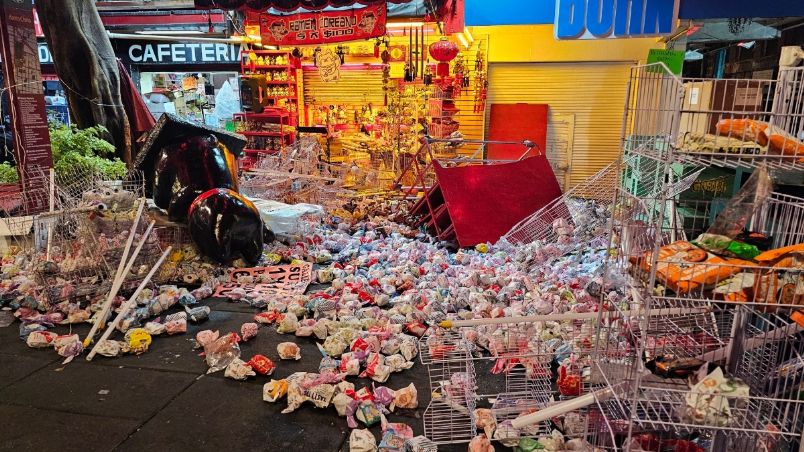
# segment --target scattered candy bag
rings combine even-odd
[[[272,380],[263,386],[263,400],[271,403],[275,402],[286,395],[288,391],[288,384],[287,380],[284,379],[280,380]]]
[[[232,362],[240,357],[241,351],[238,343],[240,339],[235,333],[230,333],[204,346],[205,360],[209,368],[207,373],[213,373],[224,369]]]
[[[82,353],[84,349],[82,342],[77,334],[73,334],[71,335],[67,335],[57,336],[54,340],[54,346],[59,355],[66,358],[63,362],[63,364],[67,364],[74,358]]]
[[[255,314],[254,318],[257,323],[266,324],[271,324],[275,322],[277,318],[278,314],[274,312],[260,312],[262,313]]]
[[[299,326],[296,330],[295,335],[298,337],[309,337],[313,335],[313,330],[316,323],[315,319],[304,319],[299,322]]]
[[[330,320],[326,319],[319,319],[312,328],[312,332],[319,340],[323,340],[327,338],[328,333],[327,326]]]
[[[165,333],[166,329],[165,325],[157,321],[152,321],[146,323],[143,328],[152,336],[156,336]]]
[[[378,450],[375,437],[373,435],[368,429],[355,429],[351,431],[349,439],[349,452],[375,452]]]
[[[95,349],[98,354],[109,357],[116,357],[122,353],[121,342],[106,339],[99,342]]]
[[[288,312],[288,313],[283,314],[278,318],[277,333],[284,334],[295,333],[299,325],[297,317],[292,313]]]
[[[395,396],[395,392],[389,388],[383,386],[379,386],[374,388],[372,392],[374,399],[374,401],[384,406],[391,405],[394,401]]]
[[[544,449],[544,447],[538,440],[531,438],[522,438],[514,449],[514,452],[531,452]]]
[[[368,427],[370,427],[380,422],[382,417],[381,413],[374,403],[371,401],[366,400],[358,404],[355,414],[356,418]]]
[[[45,331],[48,329],[44,325],[36,324],[37,323],[28,324],[22,323],[19,330],[20,331],[19,336],[22,339],[27,340],[27,337],[32,333],[36,331]]]
[[[349,376],[357,376],[360,372],[360,361],[357,359],[342,359],[339,366],[339,370]]]
[[[390,368],[392,372],[400,372],[403,370],[409,369],[413,366],[413,362],[408,361],[400,354],[394,354],[385,358],[385,364]]]
[[[468,449],[469,452],[494,452],[495,450],[490,441],[485,434],[480,434],[476,436],[469,442]]]
[[[509,419],[498,424],[493,437],[496,440],[500,441],[504,446],[513,448],[518,444],[521,433],[515,428],[513,426]],[[561,449],[552,449],[556,451]]]
[[[54,341],[58,335],[55,333],[48,331],[34,331],[29,334],[26,341],[27,345],[32,348],[46,348],[54,346]]]
[[[417,341],[414,337],[406,335],[402,335],[402,340],[399,352],[404,356],[407,361],[412,361],[413,358],[417,356],[418,352],[418,348]]]
[[[285,342],[277,344],[277,351],[281,359],[290,360],[290,359],[297,360],[301,359],[300,349],[298,345],[292,342]]]
[[[127,331],[125,335],[125,341],[128,345],[131,353],[136,354],[141,354],[147,351],[152,341],[151,335],[143,328],[135,328]]]
[[[421,435],[405,440],[405,452],[437,452],[437,445],[427,437]]]
[[[332,404],[334,405],[339,416],[343,417],[346,416],[347,412],[348,405],[354,400],[343,392],[340,392],[335,395],[332,400]]]
[[[484,430],[486,437],[492,437],[497,425],[497,422],[493,412],[491,409],[481,408],[477,408],[474,412],[476,426]]]
[[[268,376],[272,374],[276,367],[274,363],[268,358],[262,355],[257,354],[252,357],[247,363],[254,371],[262,375]]]
[[[379,452],[404,452],[406,440],[413,438],[413,431],[411,427],[403,423],[388,423],[383,426],[383,437],[379,445]]]
[[[324,341],[323,345],[319,344],[319,348],[327,355],[335,358],[339,357],[348,346],[341,336],[329,336]]]
[[[256,337],[258,333],[259,326],[257,323],[250,322],[244,323],[241,327],[241,336],[243,341],[247,341],[254,337]]]
[[[414,409],[418,407],[417,389],[413,383],[411,383],[406,387],[402,388],[394,392],[394,399],[391,405],[392,412],[395,408]]]
[[[215,341],[219,338],[219,331],[206,330],[202,330],[196,334],[196,339],[195,337],[196,344],[195,348],[201,348],[206,346],[206,345]]]
[[[179,312],[174,314],[168,315],[165,319],[165,325],[166,333],[169,335],[184,333],[187,331],[187,312]]]
[[[234,359],[226,368],[224,376],[230,378],[237,380],[244,380],[251,376],[256,376],[256,374],[253,370],[251,366],[239,359]]]
[[[208,319],[211,311],[211,309],[209,306],[205,306],[191,307],[187,306],[185,309],[187,316],[191,322],[195,323],[199,323]]]

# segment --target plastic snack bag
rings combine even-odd
[[[67,335],[59,336],[54,339],[54,345],[58,354],[61,356],[66,358],[61,364],[66,364],[72,361],[74,358],[82,353],[84,349],[82,342],[77,334],[73,334],[71,335]]]
[[[227,366],[225,372],[224,377],[231,378],[237,380],[245,380],[251,376],[256,376],[256,374],[250,365],[239,359],[235,359]]]
[[[187,312],[179,312],[174,314],[168,315],[165,319],[165,325],[166,333],[169,335],[184,333],[187,331]]]
[[[54,346],[54,341],[58,335],[55,333],[48,331],[34,331],[28,335],[26,342],[29,347],[34,348],[48,348]]]
[[[437,452],[437,445],[427,437],[421,435],[405,440],[405,452]]]
[[[411,382],[408,386],[395,391],[394,396],[394,400],[391,405],[392,412],[395,408],[414,409],[418,407],[418,399],[417,390],[414,384]]]
[[[413,438],[413,431],[411,427],[403,423],[388,423],[383,426],[383,436],[379,446],[379,451],[384,452],[404,452],[405,448],[405,442],[409,439]]]
[[[378,450],[375,437],[373,435],[368,429],[355,429],[351,431],[349,439],[349,452],[375,452]]]
[[[288,360],[292,359],[295,360],[300,360],[301,356],[300,349],[298,345],[292,342],[284,342],[277,345],[277,351],[281,359]]]
[[[262,375],[270,376],[274,371],[276,367],[274,363],[269,359],[262,355],[257,354],[252,357],[247,363],[254,371]]]
[[[297,317],[289,312],[282,315],[278,318],[277,331],[278,333],[283,334],[295,333],[299,325]]]
[[[483,408],[479,408],[474,411],[475,418],[475,422],[477,427],[483,429],[487,437],[493,437],[493,434],[496,429],[497,423],[496,419],[492,410]]]
[[[144,325],[144,329],[152,336],[156,336],[165,333],[166,329],[165,325],[157,321],[148,322]]]
[[[494,452],[495,450],[490,441],[485,434],[480,434],[475,437],[469,442],[468,449],[469,452]]]
[[[122,353],[121,342],[106,339],[102,341],[97,344],[96,352],[103,356],[112,357],[116,357]]]
[[[273,403],[280,399],[286,395],[288,391],[288,384],[287,380],[283,379],[281,380],[272,380],[263,386],[263,399],[264,401]]]
[[[236,359],[239,359],[241,352],[238,343],[240,339],[235,333],[230,333],[208,344],[204,348],[206,362],[209,367],[207,373],[213,373],[224,369]]]
[[[204,306],[192,307],[187,306],[185,309],[187,316],[191,322],[195,323],[199,323],[204,321],[208,319],[212,309],[208,306]]]
[[[196,344],[195,348],[201,348],[215,341],[219,338],[219,331],[206,330],[202,330],[196,334],[195,340]]]
[[[138,355],[147,351],[152,341],[151,335],[143,328],[133,328],[135,329],[128,330],[125,335],[125,341],[128,345],[130,349],[130,352]]]
[[[354,400],[344,393],[340,392],[333,397],[332,402],[339,416],[344,417],[347,415],[347,411],[349,404]]]
[[[755,170],[746,182],[729,202],[706,232],[706,234],[719,235],[733,239],[743,232],[754,213],[761,207],[770,195],[773,189],[773,182],[766,167],[762,166]]]
[[[257,336],[259,328],[258,324],[253,322],[244,323],[241,327],[241,336],[243,341],[247,341]]]

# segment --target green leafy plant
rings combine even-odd
[[[115,147],[101,137],[107,131],[102,125],[83,129],[58,123],[50,123],[49,128],[54,166],[55,171],[60,180],[67,182],[74,177],[79,177],[82,172],[90,172],[100,175],[103,179],[112,180],[122,179],[126,176],[127,170],[125,163],[118,158],[112,157],[115,153]],[[7,163],[0,163],[0,183],[15,183],[19,180],[14,166]]]
[[[6,162],[2,162],[0,165],[0,184],[17,183],[19,179],[16,169],[14,166]]]
[[[122,179],[126,174],[126,165],[118,158],[112,158],[115,152],[115,147],[110,143],[104,140],[101,136],[108,131],[102,126],[98,126],[82,129],[72,126],[68,126],[58,123],[50,125],[50,136],[53,154],[54,168],[57,174],[64,175],[74,171],[78,168],[84,168],[99,173],[106,179]]]

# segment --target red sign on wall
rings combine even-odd
[[[22,189],[28,193],[45,189],[42,185],[46,179],[42,177],[36,177],[52,167],[52,157],[42,84],[42,80],[36,39],[34,33],[34,24],[31,0],[0,0],[0,48],[9,96],[9,104],[13,123],[14,155]],[[47,198],[42,196],[27,196],[27,209],[32,212],[43,210],[48,207]]]
[[[387,15],[385,3],[352,10],[302,13],[285,16],[261,14],[259,21],[263,45],[293,46],[298,45],[311,45],[333,43],[366,39],[381,36],[386,33],[386,23]]]

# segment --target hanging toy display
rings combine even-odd
[[[264,226],[255,205],[238,193],[237,157],[247,142],[240,136],[221,130],[189,122],[171,114],[163,114],[149,135],[135,165],[146,178],[146,194],[153,197],[156,206],[166,210],[170,219],[176,221],[187,222],[191,237],[202,253],[221,262],[228,262],[241,256],[249,264],[256,265],[262,253]]]

